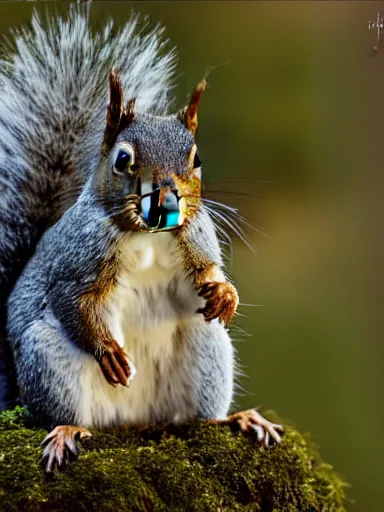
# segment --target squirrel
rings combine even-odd
[[[91,436],[89,429],[160,422],[180,423],[196,419],[221,424],[235,424],[244,432],[253,432],[266,447],[281,441],[282,426],[269,422],[254,409],[228,414],[233,401],[236,360],[228,328],[240,301],[235,287],[225,276],[220,245],[214,224],[201,199],[202,168],[195,139],[198,126],[198,105],[207,84],[204,79],[197,85],[186,108],[170,114],[165,92],[173,64],[173,53],[159,56],[156,32],[132,43],[133,33],[128,30],[133,55],[116,43],[116,48],[124,53],[119,62],[105,63],[96,72],[92,67],[102,57],[88,54],[72,68],[72,62],[51,55],[61,75],[58,87],[70,92],[70,98],[63,96],[56,107],[53,91],[38,83],[41,105],[40,111],[31,110],[41,136],[53,114],[59,117],[58,130],[48,130],[46,150],[38,153],[45,159],[50,146],[55,168],[44,165],[46,174],[58,172],[57,181],[53,178],[39,197],[61,197],[55,207],[50,200],[40,235],[33,233],[34,253],[19,272],[7,301],[7,336],[13,355],[21,396],[35,423],[52,429],[43,442],[44,471],[51,472],[79,454],[77,441]],[[67,23],[59,22],[49,34],[51,44],[61,53],[64,35],[72,34],[73,52],[83,53],[89,42],[83,18],[76,12]],[[71,110],[66,102],[79,106],[88,93],[90,99],[80,122],[78,109]],[[45,40],[42,26],[35,19],[36,40]],[[29,174],[38,181],[42,179],[36,166]],[[77,79],[77,72],[84,78],[88,69],[91,78],[84,83]],[[37,220],[34,216],[25,232],[30,233]],[[107,43],[103,40],[95,52],[102,51]],[[46,113],[47,102],[55,108]],[[17,223],[20,208],[13,212]],[[71,67],[65,74],[64,64]]]

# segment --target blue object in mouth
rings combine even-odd
[[[165,228],[175,227],[179,226],[179,211],[171,211],[166,214],[166,221]]]
[[[142,217],[146,220],[144,221],[148,221],[149,213],[151,205],[151,197],[149,194],[141,199],[141,209]]]
[[[151,193],[141,198],[141,208],[142,216],[148,225],[150,232],[159,231],[172,229],[180,226],[180,220],[179,199],[176,192],[170,190],[166,192],[158,188]],[[162,197],[160,201],[160,193],[165,192]]]

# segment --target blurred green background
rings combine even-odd
[[[384,511],[383,465],[384,455],[381,430],[384,420],[382,401],[384,352],[383,335],[384,297],[383,188],[384,41],[376,56],[371,55],[376,33],[367,26],[384,4],[377,2],[96,2],[92,9],[92,18],[98,28],[111,16],[119,25],[128,18],[132,9],[149,14],[154,23],[160,21],[167,27],[167,33],[179,51],[177,106],[181,106],[209,67],[220,65],[208,77],[210,85],[201,102],[198,141],[203,162],[207,197],[234,206],[266,236],[246,228],[246,240],[260,253],[256,257],[239,239],[235,239],[232,271],[243,304],[259,304],[264,307],[242,306],[235,324],[253,336],[234,333],[240,360],[248,377],[240,381],[245,390],[238,398],[238,407],[266,406],[292,421],[298,428],[311,433],[326,460],[350,482],[351,512]],[[0,32],[9,33],[9,28],[29,21],[33,3],[0,3]],[[48,10],[60,7],[49,2]],[[37,7],[46,8],[43,2],[36,2]]]

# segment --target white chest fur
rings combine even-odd
[[[118,275],[118,284],[106,307],[107,321],[113,337],[128,351],[133,349],[132,344],[133,340],[138,334],[151,333],[156,334],[156,330],[164,328],[168,332],[170,327],[182,316],[189,316],[195,313],[201,303],[191,283],[184,278],[181,258],[176,242],[170,232],[152,234],[140,233],[129,237],[123,244],[120,251],[120,257],[121,269]],[[162,333],[157,331],[156,339]],[[162,346],[162,351],[166,350],[166,346]],[[158,345],[154,342],[153,350]]]
[[[196,401],[190,376],[186,370],[182,331],[192,322],[197,320],[196,310],[204,303],[183,272],[181,257],[175,240],[170,232],[152,234],[140,233],[127,237],[120,249],[120,267],[117,286],[105,306],[105,319],[112,335],[124,349],[135,364],[136,374],[129,388],[113,387],[104,380],[97,365],[91,364],[84,377],[83,423],[105,425],[117,422],[139,423],[157,420],[183,419],[192,416]],[[187,389],[190,396],[185,396]]]

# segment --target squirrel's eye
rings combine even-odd
[[[128,168],[129,164],[130,164],[131,156],[129,153],[124,150],[120,150],[116,158],[114,166],[117,171],[120,172],[124,172],[124,170]]]
[[[199,157],[196,151],[194,158],[194,163],[193,165],[194,169],[199,168],[201,166],[201,162]]]
[[[114,165],[113,167],[114,171],[118,174],[123,174],[126,170],[130,169],[134,162],[134,155],[133,150],[129,147],[119,149],[119,150],[115,159]]]

